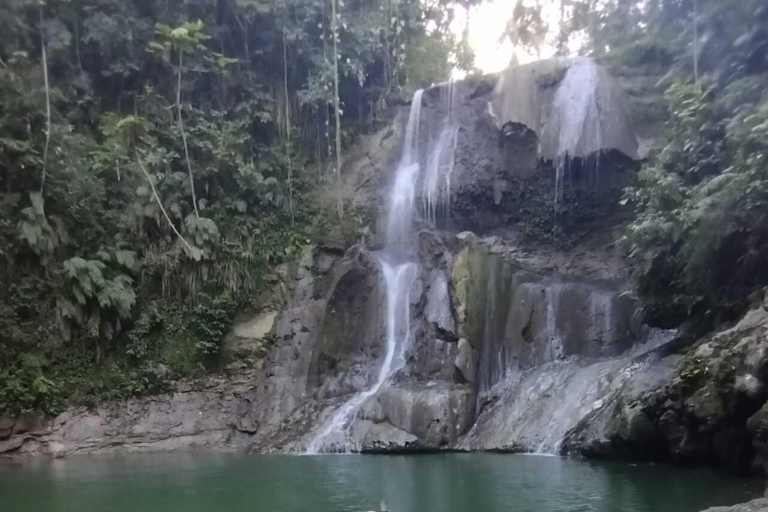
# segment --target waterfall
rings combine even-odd
[[[554,207],[555,225],[556,231],[560,214],[559,207],[563,200],[564,188],[564,175],[570,160],[574,153],[575,149],[579,147],[588,130],[595,129],[596,141],[599,144],[595,146],[599,152],[600,129],[598,124],[596,128],[589,123],[600,119],[597,114],[595,89],[598,78],[597,65],[590,62],[590,65],[575,66],[569,69],[561,87],[557,91],[553,105],[559,117],[560,127],[557,137],[557,155],[554,160],[556,174]]]
[[[402,157],[396,172],[391,194],[389,215],[387,223],[387,249],[392,250],[398,247],[403,248],[407,246],[411,231],[412,215],[416,182],[420,171],[419,158],[419,130],[423,92],[420,88],[414,95],[407,124]]]
[[[435,227],[437,223],[437,207],[442,205],[444,218],[447,220],[450,213],[450,180],[454,165],[454,155],[458,140],[459,127],[456,112],[456,105],[455,82],[451,81],[438,87],[441,98],[441,102],[445,112],[437,138],[430,149],[424,176],[422,195],[424,220]]]
[[[558,309],[558,303],[562,287],[558,284],[553,284],[546,289],[546,301],[547,305],[546,316],[547,351],[546,360],[556,360],[564,355],[564,351],[563,340],[559,334],[557,325]]]
[[[599,183],[600,163],[600,152],[603,147],[603,133],[605,129],[599,103],[601,77],[598,65],[590,59],[581,59],[569,68],[555,95],[552,106],[552,121],[558,130],[551,134],[555,147],[554,163],[556,174],[554,209],[556,227],[561,213],[560,208],[563,200],[565,175],[573,158],[581,158],[585,167],[594,155],[594,181],[595,186]]]
[[[555,158],[554,162],[556,174],[555,185],[554,210],[554,231],[557,236],[557,230],[560,213],[559,207],[563,200],[564,190],[564,181],[565,173],[569,164],[568,155],[562,155]]]
[[[321,427],[308,444],[307,453],[359,451],[359,447],[351,445],[348,433],[357,413],[367,400],[378,392],[390,377],[405,365],[405,356],[410,334],[410,292],[419,270],[418,264],[411,260],[412,221],[416,182],[420,175],[419,152],[419,129],[423,90],[418,90],[414,95],[407,124],[402,157],[397,169],[391,192],[389,216],[387,221],[386,246],[379,258],[386,290],[386,349],[384,358],[373,385],[356,394],[341,406]]]
[[[401,165],[408,164],[417,163],[419,157],[418,153],[419,145],[419,131],[423,93],[423,89],[420,89],[415,92],[411,105],[408,122],[407,122],[403,153],[401,160]]]
[[[406,263],[394,266],[381,259],[381,263],[386,286],[387,302],[386,347],[385,357],[374,384],[367,389],[357,394],[341,406],[323,426],[307,447],[307,453],[318,453],[332,451],[349,451],[350,447],[346,434],[357,412],[367,399],[377,393],[389,377],[404,366],[405,360],[404,356],[410,329],[410,290],[419,267],[413,263]],[[342,434],[341,444],[337,444],[332,436]]]

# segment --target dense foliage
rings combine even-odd
[[[628,198],[638,205],[638,217],[629,228],[624,243],[635,266],[640,291],[649,301],[651,317],[664,324],[674,324],[684,317],[708,323],[727,319],[740,312],[750,299],[751,293],[768,283],[768,271],[764,263],[768,256],[768,103],[764,81],[751,77],[737,81],[720,91],[704,82],[672,85],[666,92],[673,113],[669,129],[672,138],[640,173],[638,187],[628,190]]]
[[[54,412],[67,402],[119,398],[162,389],[174,379],[198,375],[211,368],[235,312],[257,295],[264,273],[333,228],[350,230],[343,206],[327,209],[310,192],[339,174],[340,149],[359,133],[377,124],[408,88],[446,78],[450,65],[464,55],[455,39],[446,32],[449,1],[423,3],[416,0],[169,0],[51,0],[47,2],[8,0],[0,4],[0,372],[0,412],[39,409]]]
[[[658,145],[639,175],[638,185],[628,190],[624,199],[637,207],[637,217],[621,241],[633,265],[639,291],[647,304],[648,319],[666,327],[689,319],[701,330],[734,318],[748,305],[752,294],[768,283],[768,273],[763,262],[768,258],[768,86],[768,6],[759,1],[724,2],[720,0],[676,1],[648,1],[642,10],[628,2],[613,2],[613,8],[601,16],[603,27],[596,29],[598,48],[613,47],[614,56],[633,66],[649,60],[666,63],[670,70],[663,81],[669,114],[666,133],[658,139]],[[627,39],[627,26],[635,33]]]

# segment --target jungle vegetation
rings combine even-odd
[[[318,199],[317,190],[335,190],[346,149],[362,134],[380,127],[416,88],[447,79],[455,68],[472,72],[472,56],[466,37],[451,30],[455,13],[483,0],[4,0],[0,5],[0,378],[0,412],[42,411],[54,413],[71,403],[91,404],[165,390],[175,381],[218,370],[220,346],[236,312],[248,306],[278,264],[294,259],[301,247],[325,237],[352,238],[361,220],[338,193],[333,202]],[[635,217],[619,241],[629,257],[649,321],[671,327],[692,320],[704,328],[735,318],[768,282],[768,24],[768,8],[763,0],[554,0],[561,12],[560,26],[547,26],[541,14],[544,0],[511,1],[506,37],[535,55],[546,42],[563,54],[580,53],[651,76],[667,126],[623,201],[635,208]]]
[[[59,410],[67,403],[92,403],[164,390],[173,380],[198,376],[215,368],[220,345],[235,312],[257,296],[265,275],[321,236],[344,237],[354,233],[357,217],[339,197],[332,206],[316,198],[315,189],[332,187],[340,175],[344,149],[362,133],[377,127],[414,87],[442,80],[468,57],[460,39],[448,32],[452,2],[407,0],[7,0],[0,5],[0,337],[0,411]]]

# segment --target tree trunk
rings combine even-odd
[[[694,76],[695,82],[698,82],[699,77],[698,62],[699,47],[698,30],[698,15],[699,11],[698,4],[698,0],[694,0],[693,3],[694,14],[693,25],[693,58]]]
[[[40,31],[42,55],[42,60],[44,81],[46,96],[46,138],[43,156],[43,164],[40,189],[41,196],[44,190],[47,168],[47,162],[51,133],[51,110],[50,93],[46,46],[43,25],[43,13],[41,4],[40,11]]]
[[[285,106],[286,128],[286,147],[288,188],[289,198],[289,211],[292,227],[294,224],[293,192],[292,173],[291,146],[291,129],[290,106],[288,87],[287,55],[286,32],[285,27],[283,29],[283,46],[284,68],[284,86]]]
[[[179,49],[179,64],[176,105],[178,110],[178,123],[182,138],[188,172],[194,211],[197,218],[200,219],[198,208],[195,189],[192,169],[188,150],[188,146],[183,122],[181,96],[182,72],[182,61],[183,51]]]
[[[338,26],[336,12],[336,0],[331,0],[332,6],[332,23],[333,45],[334,84],[335,129],[336,128],[335,138],[337,184],[337,207],[339,218],[342,219],[344,214],[343,209],[342,186],[341,171],[342,166],[340,110],[339,101],[339,80],[338,57]]]
[[[169,225],[178,238],[180,239],[190,252],[190,256],[196,260],[200,260],[199,250],[195,250],[182,236],[167,213],[157,192],[151,177],[139,157],[137,152],[136,156],[136,160],[140,168],[150,185],[154,197],[160,209],[167,221]]]

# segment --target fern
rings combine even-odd
[[[32,192],[29,194],[31,205],[21,211],[22,218],[19,222],[17,228],[19,238],[23,241],[39,256],[44,256],[52,254],[60,244],[61,240],[59,234],[63,229],[58,232],[51,227],[45,214],[43,196],[38,192]]]
[[[98,290],[104,286],[105,281],[102,272],[107,267],[104,263],[98,260],[88,260],[78,257],[74,257],[64,262],[63,266],[65,273],[71,281],[73,286],[72,290],[79,304],[86,304],[86,299],[94,297]]]

